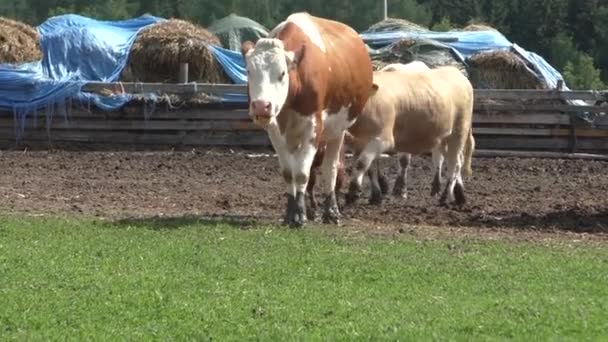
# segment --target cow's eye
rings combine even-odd
[[[282,81],[285,75],[285,71],[282,71],[282,72],[279,77],[279,81]]]

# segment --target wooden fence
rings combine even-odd
[[[189,101],[177,104],[156,103],[153,112],[149,103],[137,100],[117,111],[107,112],[72,105],[67,112],[56,111],[49,122],[44,111],[32,114],[26,119],[23,133],[17,138],[13,113],[0,112],[0,131],[5,138],[1,142],[3,148],[25,148],[74,147],[95,148],[112,147],[146,149],[157,147],[183,148],[217,146],[269,148],[270,143],[266,133],[252,124],[243,105],[227,105]],[[490,90],[476,89],[475,96],[474,133],[478,149],[532,151],[577,152],[606,154],[608,150],[608,117],[600,114],[608,111],[608,92],[541,90]],[[121,84],[91,83],[85,86],[84,91],[106,94],[120,92],[139,94],[153,93],[178,95],[185,97],[200,93],[212,96],[221,96],[227,93],[244,93],[245,89],[243,85],[185,84],[153,84],[127,83]],[[594,126],[578,118],[580,113],[600,113],[594,120]],[[593,105],[576,105],[566,104],[565,100],[582,100]]]

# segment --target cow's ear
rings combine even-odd
[[[253,42],[248,40],[248,41],[243,42],[241,46],[241,52],[243,56],[244,57],[245,57],[250,53],[252,52],[254,48],[254,44]]]
[[[372,87],[371,87],[369,92],[369,96],[373,96],[375,95],[379,88],[378,84],[376,83],[372,83]]]
[[[286,56],[288,68],[291,69],[295,68],[303,58],[305,50],[305,46],[304,44],[300,46],[300,47],[293,51],[286,51]]]

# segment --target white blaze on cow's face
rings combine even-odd
[[[246,54],[246,64],[248,76],[249,96],[250,101],[249,112],[255,122],[264,126],[273,121],[274,121],[286,102],[289,90],[289,68],[291,63],[293,63],[293,53],[285,51],[282,42],[276,39],[260,39],[252,50]]]

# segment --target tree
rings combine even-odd
[[[569,88],[574,89],[594,89],[596,90],[606,88],[600,77],[600,71],[595,68],[592,57],[584,53],[580,53],[575,60],[567,63],[563,73],[565,81]]]
[[[561,31],[556,37],[552,39],[549,48],[549,58],[556,69],[561,70],[565,67],[568,62],[573,62],[578,58],[580,53],[577,49],[571,37],[567,34]]]
[[[406,19],[417,24],[427,27],[431,26],[432,17],[430,9],[426,6],[418,4],[415,0],[392,0],[394,1],[389,1],[389,5],[388,9],[389,17],[394,17]]]
[[[453,27],[449,17],[446,16],[441,19],[442,20],[431,27],[432,31],[445,32],[449,31],[454,28]]]

